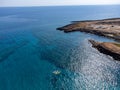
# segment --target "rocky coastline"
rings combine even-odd
[[[118,41],[120,41],[120,18],[113,18],[111,19],[95,20],[78,21],[76,21],[71,24],[61,27],[57,28],[57,30],[61,30],[67,33],[70,32],[78,31],[83,32],[95,34],[101,36],[109,37],[110,38],[114,39]],[[98,51],[104,54],[112,56],[114,59],[120,61],[120,45],[119,43],[107,42],[100,42],[93,40],[89,40],[89,41],[92,45],[92,47],[96,48]]]
[[[81,21],[76,21],[71,24],[61,27],[57,28],[57,30],[61,30],[67,33],[68,32],[78,31],[90,33],[95,34],[101,36],[103,36],[115,39],[116,40],[120,40],[120,18],[114,18],[112,19],[95,20],[91,20]]]
[[[120,61],[120,44],[119,43],[105,42],[98,42],[93,40],[89,40],[89,41],[92,45],[92,47],[96,48],[98,51],[104,54],[110,55],[112,57],[116,60]]]

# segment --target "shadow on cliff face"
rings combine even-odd
[[[104,54],[109,55],[112,57],[116,60],[120,61],[120,56],[119,51],[120,53],[120,46],[119,48],[120,44],[116,43],[108,42],[98,42],[93,40],[89,40],[89,41],[92,45],[92,47],[97,49],[99,52]]]

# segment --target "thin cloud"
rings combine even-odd
[[[120,0],[0,0],[0,6],[49,6],[64,5],[99,5],[104,4],[102,5],[107,4],[120,4]]]

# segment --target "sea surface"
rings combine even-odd
[[[91,45],[88,41],[88,39],[92,39],[100,41],[118,42],[110,39],[91,34],[81,32],[65,33],[55,29],[70,23],[72,21],[91,20],[120,17],[120,5],[111,5],[109,6],[62,6],[40,7],[1,7],[0,10],[0,90],[120,90],[120,62],[113,60],[113,58],[107,55],[100,53],[95,49],[91,47]],[[55,70],[59,72],[59,74],[54,74]]]

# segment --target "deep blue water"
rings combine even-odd
[[[120,90],[120,62],[114,60],[109,56],[99,53],[98,51],[91,47],[91,45],[88,41],[88,39],[94,39],[100,41],[106,41],[115,42],[114,40],[103,37],[101,37],[91,34],[78,32],[70,33],[65,33],[61,31],[56,30],[56,28],[67,24],[72,21],[87,20],[91,20],[109,18],[113,18],[120,17],[120,5],[116,6],[72,6],[50,7],[12,7],[0,8],[0,90]],[[52,73],[56,70],[61,72],[58,76]]]

